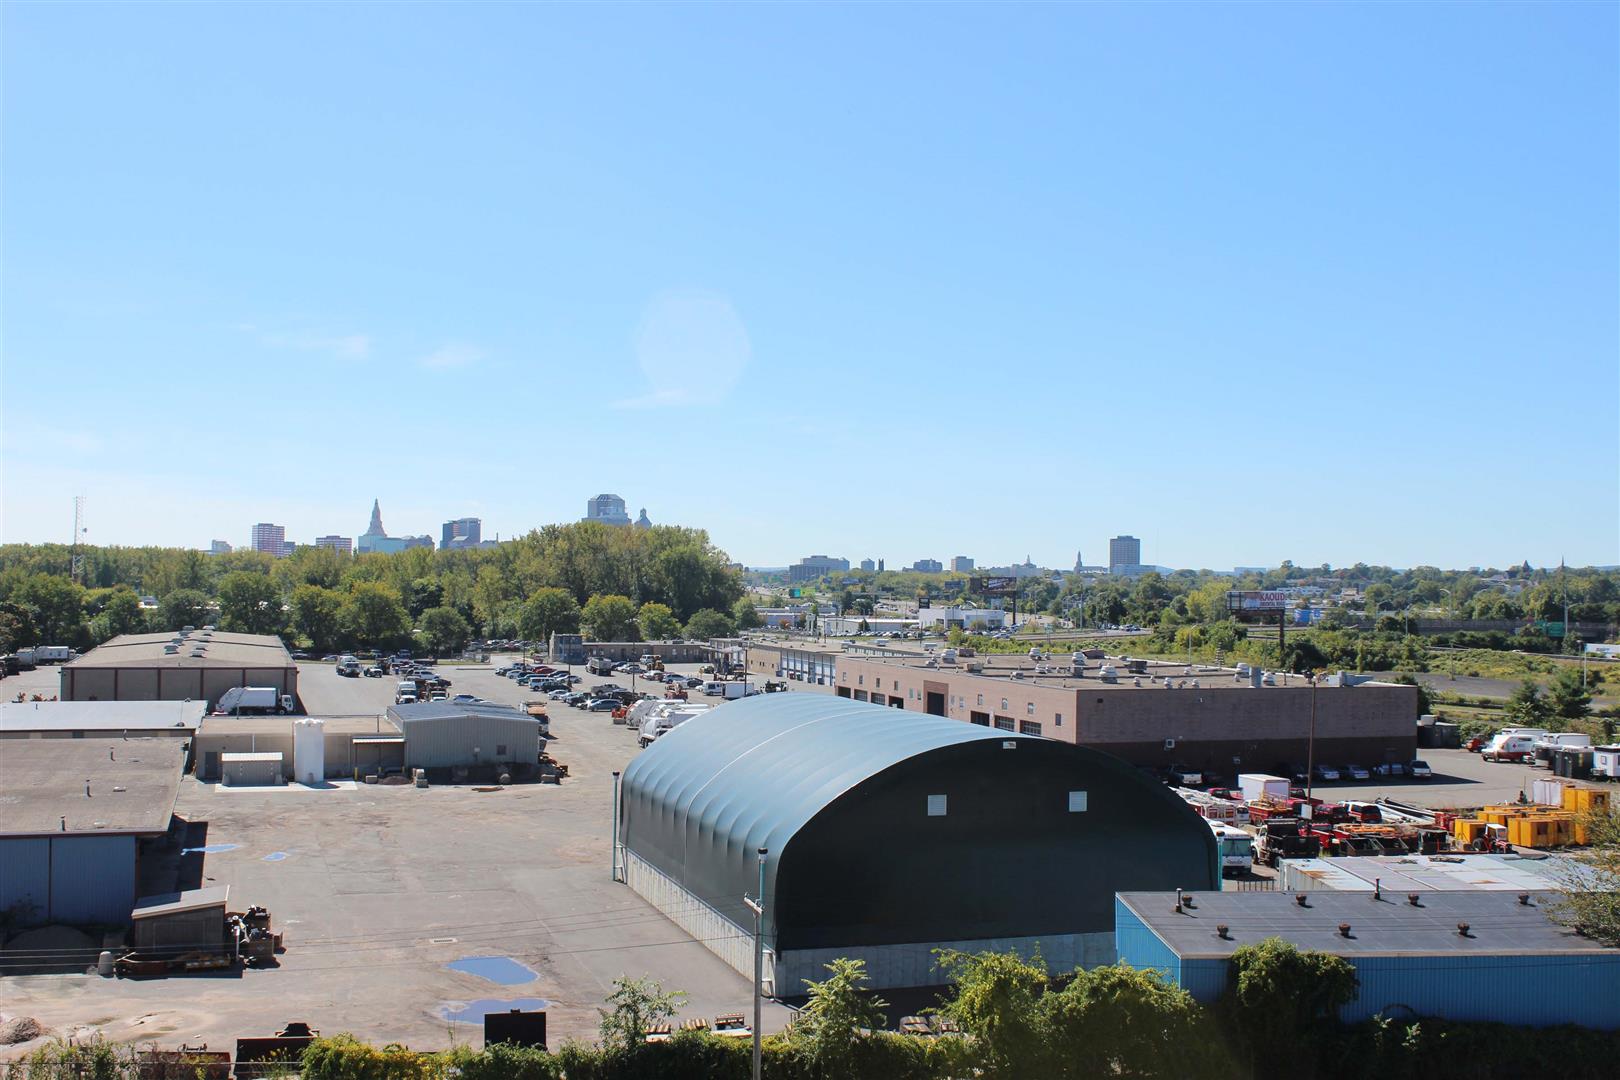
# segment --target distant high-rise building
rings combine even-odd
[[[610,525],[631,525],[631,520],[627,513],[625,500],[616,494],[600,494],[588,500],[585,521],[595,521]]]
[[[1129,535],[1120,535],[1109,540],[1109,571],[1113,574],[1133,574],[1141,565],[1141,544],[1139,539]]]
[[[481,519],[474,517],[467,517],[443,523],[442,529],[441,550],[452,550],[479,547],[481,542]]]
[[[648,517],[646,509],[643,507],[640,511],[639,516],[634,523],[635,527],[644,529],[652,527],[652,523]]]
[[[251,545],[252,550],[280,557],[286,553],[285,526],[267,523],[258,523],[253,526]]]
[[[233,548],[229,542],[222,540],[212,540],[208,554],[213,555],[218,555],[232,552]]]
[[[885,572],[885,560],[881,558],[877,560],[877,572],[881,573]]]
[[[951,570],[954,572],[969,572],[974,569],[975,561],[973,558],[965,556],[954,556],[951,561]]]
[[[868,558],[862,560],[860,564],[860,569],[864,572],[873,572],[877,566],[873,559]]]
[[[345,557],[353,554],[353,542],[352,538],[335,535],[327,535],[316,538],[315,544],[317,548],[330,550]]]
[[[939,573],[943,571],[943,565],[940,561],[932,559],[918,559],[910,569],[913,572],[924,573]]]
[[[366,532],[359,537],[356,546],[358,553],[395,553],[412,547],[425,547],[432,548],[434,544],[431,536],[421,535],[405,537],[391,537],[385,532],[380,514],[380,503],[374,499],[374,505]]]
[[[831,572],[845,572],[849,570],[849,563],[847,559],[818,555],[813,555],[804,558],[788,568],[788,580],[799,582],[813,580]]]

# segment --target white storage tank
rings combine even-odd
[[[294,776],[298,782],[311,785],[318,785],[324,782],[325,772],[324,750],[325,746],[324,721],[316,718],[303,718],[295,721],[293,726]]]

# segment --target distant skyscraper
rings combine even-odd
[[[223,540],[212,540],[209,552],[210,555],[216,555],[230,553],[233,549],[232,545],[228,542]]]
[[[965,556],[954,556],[951,561],[951,570],[954,572],[969,572],[974,569],[975,561],[973,558]]]
[[[873,572],[877,566],[873,559],[868,558],[862,560],[860,564],[860,569],[864,572]]]
[[[1084,570],[1083,556],[1081,551],[1077,550],[1075,565],[1075,573],[1082,573]]]
[[[639,516],[633,524],[638,528],[649,528],[653,525],[648,516],[645,508],[641,508]]]
[[[443,523],[440,549],[449,550],[477,547],[481,544],[481,519],[474,517],[467,517]]]
[[[252,550],[280,557],[286,553],[285,526],[266,523],[258,523],[253,526],[251,546]]]
[[[911,568],[912,572],[927,573],[938,573],[943,571],[943,565],[940,561],[932,559],[920,559],[915,562]]]
[[[588,500],[585,521],[595,521],[610,525],[630,525],[631,521],[626,510],[626,503],[620,496],[613,494],[601,494]]]
[[[1114,574],[1129,574],[1137,572],[1137,568],[1141,566],[1141,544],[1139,539],[1129,535],[1119,535],[1109,541],[1109,571]]]
[[[431,536],[423,535],[404,537],[390,537],[385,532],[380,513],[380,503],[375,499],[367,531],[359,537],[356,545],[358,552],[396,553],[411,547],[434,547]]]
[[[881,558],[877,560],[877,572],[881,573],[885,571],[885,560]]]
[[[330,550],[344,556],[350,556],[353,552],[353,542],[352,538],[335,535],[316,537],[315,547]]]
[[[849,563],[847,559],[818,555],[813,555],[801,559],[798,563],[788,567],[788,578],[790,582],[798,582],[814,580],[828,573],[849,571]]]

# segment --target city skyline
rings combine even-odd
[[[487,8],[128,5],[10,4],[4,11],[6,165],[2,539],[67,540],[77,493],[96,543],[206,545],[209,529],[273,520],[297,536],[352,535],[349,479],[380,467],[411,481],[383,494],[397,523],[434,538],[449,513],[482,517],[489,536],[578,519],[587,488],[645,497],[654,519],[701,526],[738,562],[784,566],[807,551],[888,552],[897,566],[944,542],[987,563],[1031,557],[1060,567],[1128,524],[1155,564],[1224,566],[1281,562],[1482,565],[1620,562],[1620,319],[1613,5],[1154,7],[952,8],[925,20],[908,9],[494,6]],[[331,480],[293,475],[286,456],[219,434],[204,453],[177,453],[173,419],[241,417],[249,407],[280,445],[317,447]],[[387,386],[387,443],[353,409]],[[271,132],[271,138],[211,139],[210,132]]]

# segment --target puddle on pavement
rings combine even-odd
[[[533,998],[518,998],[510,1000],[480,999],[469,1002],[444,1002],[438,1010],[439,1018],[452,1022],[481,1024],[486,1014],[507,1012],[512,1010],[533,1011],[547,1008],[550,1004],[547,999]]]
[[[278,862],[287,858],[289,853],[278,851],[269,854],[263,857],[262,861],[271,862]]]
[[[534,981],[539,977],[537,972],[523,964],[505,956],[465,957],[445,965],[450,969],[476,976],[500,985],[518,985]]]

